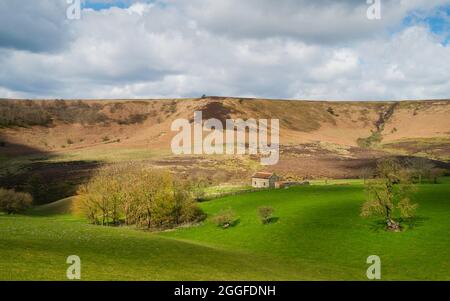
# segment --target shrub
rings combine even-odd
[[[336,114],[333,108],[331,107],[330,106],[327,110],[327,112],[334,116],[339,117],[339,114]]]
[[[21,213],[27,210],[31,205],[33,200],[30,194],[27,193],[17,192],[13,190],[0,189],[0,210],[8,214],[14,214]]]
[[[257,209],[262,223],[265,224],[269,224],[273,217],[274,210],[272,207],[268,206],[264,206]]]
[[[233,210],[231,209],[221,210],[215,217],[214,215],[213,221],[216,225],[225,229],[226,229],[234,225],[236,221],[236,216]]]
[[[372,132],[371,136],[370,136],[366,138],[358,138],[357,141],[358,146],[359,146],[363,148],[368,148],[379,143],[383,140],[383,138],[380,132],[376,131],[374,132]]]
[[[148,118],[148,114],[131,114],[127,119],[123,120],[119,120],[118,123],[122,125],[143,124],[141,123],[145,122]]]

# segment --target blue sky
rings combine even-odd
[[[106,2],[90,1],[86,1],[82,2],[82,7],[85,8],[93,9],[99,11],[99,10],[108,9],[112,7],[124,8],[128,8],[132,3],[129,1],[116,1]]]
[[[429,27],[432,32],[442,37],[442,43],[445,45],[450,42],[450,4],[437,7],[431,11],[426,14],[420,11],[412,11],[409,15],[404,18],[403,27],[406,27],[418,24],[425,24]]]

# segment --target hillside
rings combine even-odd
[[[47,194],[55,195],[54,200],[72,195],[77,185],[89,177],[90,173],[100,165],[120,161],[139,160],[146,164],[170,169],[183,177],[196,178],[205,178],[214,183],[245,183],[254,171],[264,169],[276,172],[289,179],[340,178],[354,178],[359,176],[363,168],[372,166],[377,158],[390,155],[426,157],[439,167],[448,169],[450,157],[450,101],[446,100],[395,102],[324,102],[208,97],[200,99],[127,100],[27,100],[0,100],[0,186],[24,188],[30,186],[43,184],[47,189]],[[181,117],[192,121],[194,111],[203,111],[203,119],[216,118],[222,121],[229,118],[279,119],[281,151],[279,164],[269,167],[262,167],[257,156],[176,156],[171,153],[170,144],[175,133],[171,132],[171,123]]]
[[[373,132],[379,131],[382,137],[382,143],[390,143],[411,139],[450,138],[450,101],[384,102],[317,102],[226,98],[212,97],[203,99],[128,101],[24,101],[4,100],[0,102],[1,118],[0,122],[2,139],[9,143],[1,152],[13,152],[13,144],[23,146],[26,153],[28,148],[47,152],[100,147],[106,142],[117,141],[118,147],[148,147],[167,150],[170,146],[168,142],[172,136],[170,129],[171,122],[178,118],[192,119],[194,110],[202,110],[204,119],[215,118],[222,120],[229,118],[278,118],[281,123],[281,143],[285,145],[290,144],[300,144],[320,141],[348,146],[358,146],[358,140],[370,137]]]

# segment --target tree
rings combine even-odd
[[[432,171],[435,167],[434,163],[429,160],[425,158],[414,158],[409,161],[409,166],[413,172],[414,176],[418,180],[419,184],[421,184],[423,179],[426,178],[430,178],[431,176]]]
[[[206,179],[198,178],[200,179],[194,179],[190,184],[190,189],[192,192],[194,196],[195,200],[200,201],[200,202],[205,200],[206,196],[206,192],[205,190],[208,185]]]
[[[33,197],[36,204],[44,204],[48,200],[50,192],[48,181],[46,181],[42,175],[38,174],[33,174],[28,180],[25,185],[25,189],[24,190],[31,194]]]
[[[8,214],[8,215],[22,213],[26,211],[31,205],[33,200],[30,194],[27,193],[17,192],[14,190],[9,190],[0,188],[0,210]]]
[[[446,170],[444,169],[438,168],[434,168],[431,172],[430,176],[434,184],[438,184],[438,182],[439,178],[445,175]]]
[[[374,174],[374,172],[373,168],[369,167],[365,167],[361,169],[360,174],[360,178],[363,179],[365,185],[367,180],[372,178]]]
[[[367,201],[362,205],[361,215],[365,217],[373,215],[379,215],[384,217],[386,221],[386,229],[390,231],[401,231],[400,223],[394,220],[394,215],[397,211],[401,217],[412,217],[418,205],[414,204],[410,201],[410,195],[416,190],[412,183],[410,172],[406,169],[395,159],[384,159],[378,162],[376,170],[376,177],[366,182]]]

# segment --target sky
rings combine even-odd
[[[372,6],[364,0],[276,0],[155,0],[141,1],[89,0],[81,1],[81,19],[67,18],[68,0],[0,0],[0,98],[64,98],[71,99],[100,98],[104,99],[197,97],[208,95],[286,99],[329,100],[374,100],[439,99],[450,98],[450,0],[380,0],[380,19],[368,19],[367,10]]]

